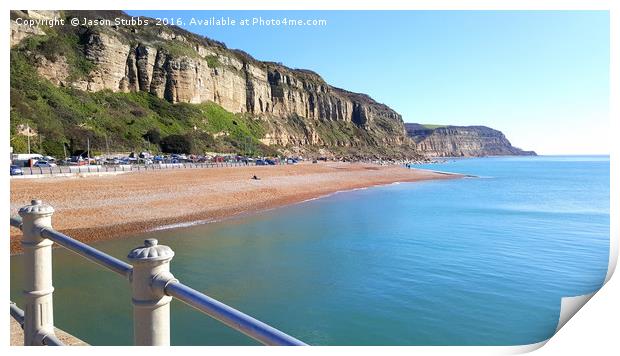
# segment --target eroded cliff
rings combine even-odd
[[[136,26],[86,26],[36,29],[11,22],[11,44],[14,51],[20,51],[27,56],[39,75],[57,86],[92,93],[109,91],[113,93],[146,93],[174,104],[179,103],[199,104],[213,101],[229,112],[245,115],[260,122],[264,129],[259,139],[262,144],[278,147],[282,150],[303,150],[308,147],[349,154],[415,156],[415,147],[406,135],[403,121],[400,115],[385,105],[376,102],[368,96],[332,87],[314,72],[289,68],[277,63],[257,61],[242,51],[229,49],[222,43],[201,37],[176,27]],[[127,16],[123,13],[114,11],[28,12],[12,11],[11,17],[72,17],[98,19],[108,19]],[[71,44],[71,49],[54,48],[54,43]],[[27,42],[28,37],[37,41]]]
[[[409,137],[411,137],[416,144],[417,148],[427,156],[442,157],[472,157],[506,155],[535,155],[534,151],[524,151],[511,145],[511,144],[502,132],[483,126],[440,126],[436,127],[423,125],[412,123],[406,123],[405,126]]]

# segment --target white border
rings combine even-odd
[[[350,9],[372,9],[505,10],[610,10],[611,21],[610,106],[611,133],[620,133],[619,115],[620,95],[620,74],[617,67],[620,62],[620,46],[619,1],[608,0],[545,0],[425,0],[411,0],[406,2],[395,0],[367,1],[305,0],[292,1],[276,0],[250,1],[232,0],[219,2],[190,0],[151,0],[147,2],[137,1],[131,4],[120,0],[109,0],[104,3],[66,0],[56,1],[32,0],[10,1],[4,0],[1,6],[5,10],[1,20],[5,29],[9,29],[8,9],[112,9],[139,10],[162,9],[176,10],[183,9],[288,9],[292,10],[319,9],[329,10]],[[620,308],[617,302],[620,298],[620,285],[617,280],[610,280],[616,265],[618,253],[618,199],[611,199],[611,232],[610,267],[606,279],[607,283],[603,289],[592,297],[593,301],[583,306],[583,311],[577,315],[549,341],[547,346],[536,352],[546,355],[559,355],[592,353],[598,355],[616,354],[617,350],[616,333]],[[286,352],[339,354],[343,352],[367,353],[420,354],[446,355],[453,354],[501,354],[532,351],[546,343],[518,347],[359,347],[281,348],[217,347],[184,347],[182,352],[230,354],[239,352],[266,353],[281,353]],[[5,114],[4,127],[5,139],[8,139],[9,125],[9,51],[0,51],[6,78],[2,87],[2,107]],[[611,147],[611,197],[618,198],[619,165],[614,160],[618,157],[620,145],[614,143]],[[85,349],[75,348],[8,348],[10,353],[83,353]],[[1,276],[4,289],[8,294],[9,249],[8,236],[4,235],[7,240],[2,246],[3,268]],[[1,175],[5,189],[0,190],[5,202],[9,202],[9,175]],[[8,313],[6,313],[0,336],[8,346]],[[9,49],[9,37],[5,32],[0,41],[0,48]],[[103,354],[112,351],[106,348],[89,348],[88,353]],[[5,141],[0,147],[0,157],[8,157],[8,145]],[[147,351],[147,349],[114,347],[114,351]],[[9,205],[5,203],[1,207],[0,216],[9,216]],[[149,348],[149,352],[161,354],[170,350],[162,348]]]

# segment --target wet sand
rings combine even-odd
[[[418,170],[412,170],[397,166],[382,166],[369,164],[324,162],[316,164],[306,163],[294,165],[191,169],[175,169],[145,172],[135,172],[109,176],[65,177],[34,179],[11,179],[11,214],[15,215],[20,207],[28,205],[31,199],[40,199],[54,207],[55,211],[52,222],[55,229],[84,242],[114,239],[170,225],[198,221],[218,220],[240,214],[254,212],[300,202],[339,191],[399,182],[457,178],[461,176]],[[20,253],[19,230],[11,227],[11,254]],[[251,179],[253,175],[259,176],[260,180]]]

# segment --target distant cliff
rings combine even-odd
[[[238,150],[249,141],[264,147],[274,147],[279,151],[324,152],[345,156],[390,156],[411,157],[417,154],[411,141],[407,138],[402,118],[397,112],[365,95],[333,87],[312,71],[288,68],[278,63],[258,61],[243,51],[228,49],[224,44],[175,27],[159,26],[118,26],[114,25],[40,28],[27,27],[11,21],[12,68],[11,77],[12,96],[16,97],[11,113],[12,123],[31,126],[49,140],[53,137],[74,148],[85,144],[71,132],[78,131],[92,139],[96,147],[109,146],[110,136],[116,149],[126,149],[147,145],[143,137],[151,127],[163,133],[200,136],[200,149],[220,149]],[[102,22],[116,18],[130,19],[125,13],[114,11],[11,11],[11,19],[28,18],[72,17],[98,19]],[[60,94],[46,87],[52,94],[33,91],[42,85],[24,86],[23,80],[36,80],[19,76],[43,78],[61,90]],[[217,117],[211,117],[204,106],[209,102],[237,116],[221,125]],[[79,102],[70,102],[76,95],[86,102],[100,103],[101,107],[87,112]],[[187,111],[192,118],[174,117],[179,123],[169,122],[171,111]],[[251,128],[240,134],[236,127],[240,125]],[[66,96],[61,100],[50,100],[49,96]],[[167,104],[179,105],[166,111]]]
[[[511,145],[511,144],[502,132],[483,126],[438,126],[424,125],[412,123],[405,123],[407,134],[415,143],[418,150],[427,156],[444,157],[471,157],[505,155],[537,155],[532,151],[524,151]]]

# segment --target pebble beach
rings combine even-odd
[[[55,211],[52,222],[55,229],[81,241],[89,242],[119,238],[151,230],[171,227],[194,222],[207,222],[297,203],[340,191],[399,182],[457,178],[461,176],[428,171],[408,169],[398,166],[386,166],[358,163],[322,162],[318,164],[304,163],[293,165],[166,170],[146,172],[129,172],[121,175],[46,178],[11,180],[11,214],[16,215],[19,208],[28,204],[33,199],[40,199],[54,207]],[[11,228],[11,254],[20,253],[19,230]]]

